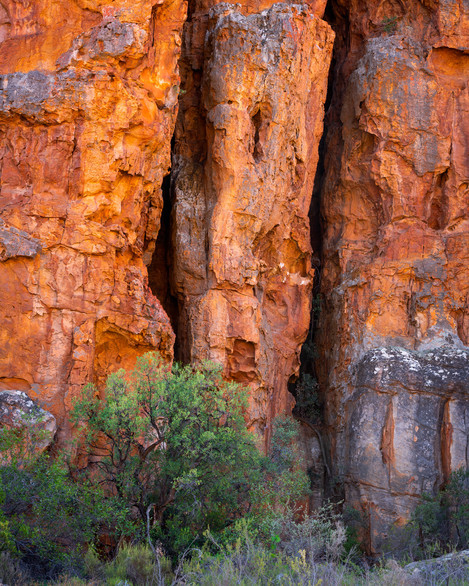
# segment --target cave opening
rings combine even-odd
[[[171,172],[164,177],[162,184],[162,190],[163,206],[161,216],[160,227],[150,265],[148,267],[148,280],[149,286],[153,294],[157,297],[170,320],[173,330],[177,335],[179,316],[177,298],[172,295],[170,284],[170,269],[172,260],[171,247],[171,220],[173,196],[172,198]],[[178,345],[176,340],[174,349],[175,357],[178,360]]]

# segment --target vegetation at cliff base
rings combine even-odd
[[[163,543],[165,550],[176,556],[190,546],[200,541],[201,531],[209,527],[217,533],[247,513],[251,504],[250,494],[259,481],[263,466],[262,458],[253,435],[247,431],[243,414],[248,405],[246,391],[238,385],[224,381],[219,367],[213,364],[204,364],[197,368],[176,365],[171,369],[156,355],[147,355],[139,360],[135,369],[130,374],[122,371],[109,376],[102,400],[93,384],[86,387],[81,398],[75,403],[74,418],[80,424],[88,457],[94,464],[88,468],[90,481],[105,487],[129,506],[129,515],[137,513],[143,528],[149,525],[150,537]]]
[[[219,365],[167,366],[156,353],[143,356],[131,372],[120,371],[109,376],[103,392],[88,384],[75,402],[72,415],[77,442],[70,446],[70,457],[39,452],[40,438],[8,429],[0,430],[0,582],[9,586],[31,584],[135,586],[144,585],[235,585],[436,584],[444,573],[448,584],[468,583],[465,559],[458,558],[432,582],[430,570],[417,578],[392,560],[372,567],[350,544],[350,535],[336,506],[328,505],[310,515],[305,510],[310,485],[298,449],[299,423],[287,416],[275,418],[267,455],[259,449],[257,437],[246,429],[247,392],[240,386],[223,380]],[[466,471],[454,474],[444,493],[426,499],[416,511],[404,535],[414,537],[413,558],[448,551],[448,546],[466,547],[469,535],[469,491]]]

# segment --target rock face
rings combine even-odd
[[[102,383],[110,370],[132,366],[138,355],[155,348],[172,361],[177,330],[176,357],[188,362],[208,358],[222,363],[227,377],[251,386],[251,424],[268,442],[271,417],[293,407],[288,385],[298,375],[300,348],[308,332],[312,302],[313,258],[321,256],[321,311],[316,338],[318,357],[316,369],[326,406],[326,439],[313,424],[303,439],[310,469],[319,479],[315,502],[323,497],[321,459],[329,477],[342,481],[347,502],[363,512],[368,550],[378,552],[389,525],[406,521],[422,492],[436,490],[455,468],[468,465],[469,422],[469,8],[466,0],[391,0],[385,3],[336,0],[273,4],[271,0],[244,0],[239,4],[220,4],[215,0],[191,0],[188,9],[182,0],[0,0],[0,389],[26,393],[54,414],[63,438],[70,433],[66,417],[73,397],[87,381]],[[327,129],[319,172],[315,181],[329,73]],[[321,221],[314,217],[313,190],[321,202]],[[334,36],[336,30],[334,66],[330,73]]]
[[[468,465],[467,411],[469,395],[469,170],[469,77],[468,10],[466,2],[419,2],[410,0],[386,5],[336,1],[333,6],[339,37],[333,101],[329,114],[322,205],[324,231],[322,285],[324,304],[319,327],[318,343],[321,359],[317,365],[327,404],[326,415],[330,430],[334,474],[344,480],[346,501],[365,513],[369,551],[378,551],[391,522],[404,522],[422,492],[438,489],[453,469]],[[351,23],[347,31],[341,23]]]
[[[313,14],[307,5],[277,4],[258,13],[253,11],[264,7],[220,4],[208,10],[208,19],[203,19],[198,6],[186,29],[183,59],[186,75],[173,159],[173,235],[172,286],[180,305],[179,334],[182,345],[182,356],[187,360],[212,359],[223,364],[228,377],[252,387],[251,422],[262,434],[274,414],[291,409],[292,399],[287,390],[287,382],[298,372],[300,348],[309,328],[312,276],[310,234],[308,217],[322,126],[328,74],[334,36],[329,26]]]
[[[11,390],[0,392],[0,429],[13,429],[27,432],[25,437],[22,438],[26,441],[25,449],[30,451],[30,455],[38,455],[52,444],[57,428],[55,417],[50,413],[41,408],[36,404],[22,391]]]
[[[110,370],[131,365],[138,354],[157,347],[167,359],[172,359],[174,335],[167,316],[149,289],[145,264],[150,261],[159,227],[162,204],[161,183],[170,166],[170,142],[176,117],[179,80],[177,61],[180,51],[180,34],[186,11],[183,0],[75,0],[2,1],[0,5],[0,214],[0,388],[16,388],[27,392],[54,413],[63,430],[66,425],[64,418],[74,394],[87,380],[101,381]]]

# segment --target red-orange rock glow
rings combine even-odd
[[[251,422],[261,432],[269,425],[271,417],[292,409],[292,398],[287,389],[288,380],[298,373],[300,349],[309,329],[312,277],[310,234],[308,217],[321,133],[333,34],[329,26],[303,5],[293,6],[278,4],[254,14],[252,5],[236,7],[221,4],[208,11],[208,21],[193,18],[186,29],[184,63],[193,70],[186,78],[177,129],[173,171],[174,207],[172,284],[181,308],[179,333],[185,358],[190,360],[211,359],[224,364],[226,376],[251,386]],[[201,36],[196,34],[202,22],[207,30],[203,48],[199,46]]]
[[[137,354],[157,348],[170,360],[173,354],[174,334],[164,310],[148,288],[145,264],[151,259],[162,207],[161,183],[170,166],[170,142],[176,117],[179,80],[177,62],[180,51],[180,34],[185,15],[185,2],[83,0],[23,3],[10,0],[2,3],[0,66],[2,72],[0,102],[1,213],[0,240],[0,387],[24,390],[55,415],[63,432],[67,425],[64,418],[74,394],[89,380],[102,381],[110,369],[131,366]]]

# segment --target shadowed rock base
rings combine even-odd
[[[345,483],[346,501],[364,512],[366,539],[370,552],[378,552],[392,522],[404,523],[423,492],[437,490],[453,469],[467,465],[469,430],[465,425],[469,391],[468,353],[469,335],[469,92],[467,84],[469,71],[467,3],[407,0],[397,3],[357,3],[338,0],[331,3],[331,14],[338,37],[331,108],[329,112],[322,205],[324,224],[322,287],[323,306],[318,331],[319,358],[317,368],[326,403],[326,418],[332,445],[333,475]]]

